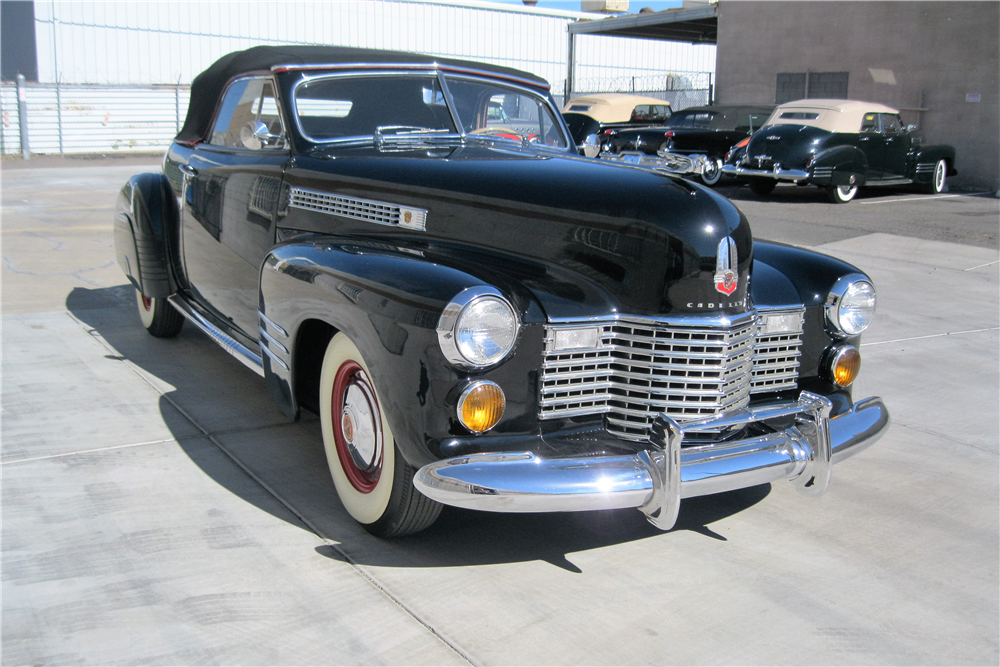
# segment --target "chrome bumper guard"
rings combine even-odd
[[[886,432],[891,418],[880,397],[872,397],[856,402],[851,411],[830,420],[831,402],[824,397],[803,391],[798,399],[684,424],[683,429],[662,413],[655,421],[649,448],[634,455],[596,456],[548,459],[529,452],[471,455],[438,461],[420,468],[413,480],[421,493],[443,504],[478,510],[505,512],[540,512],[638,508],[654,526],[667,531],[675,525],[681,499],[723,492],[787,479],[792,481],[800,492],[811,497],[823,494],[830,480],[831,466],[867,448]],[[686,433],[792,417],[795,424],[783,431],[730,442],[680,447]]]
[[[759,169],[754,169],[743,167],[737,165],[725,164],[722,168],[723,173],[733,176],[746,177],[759,177],[770,178],[795,182],[810,178],[810,173],[806,171],[794,169],[783,169],[779,166],[769,170]]]
[[[705,155],[682,155],[659,150],[656,157],[636,151],[623,151],[616,154],[602,154],[602,159],[651,168],[661,171],[678,174],[693,174],[700,175],[709,164],[709,158]]]

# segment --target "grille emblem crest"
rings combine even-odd
[[[734,293],[738,286],[738,259],[735,241],[729,236],[720,241],[717,252],[716,272],[714,276],[715,289],[721,293],[728,296]]]

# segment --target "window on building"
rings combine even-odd
[[[779,104],[800,99],[848,99],[848,72],[805,72],[803,73],[777,73],[775,103]]]

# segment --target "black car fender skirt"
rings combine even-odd
[[[176,285],[170,270],[168,257],[169,231],[177,229],[177,207],[172,187],[164,174],[144,173],[132,177],[122,188],[117,199],[114,221],[114,238],[116,258],[131,283],[145,295],[151,298],[165,298],[176,292]]]

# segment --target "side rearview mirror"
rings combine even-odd
[[[254,150],[258,150],[265,146],[272,146],[276,145],[280,139],[280,135],[271,134],[267,125],[259,121],[254,120],[249,122],[240,129],[240,138],[243,145],[247,148]]]
[[[914,124],[910,124],[906,126],[906,131],[909,132],[913,132],[917,130],[918,126]]]

